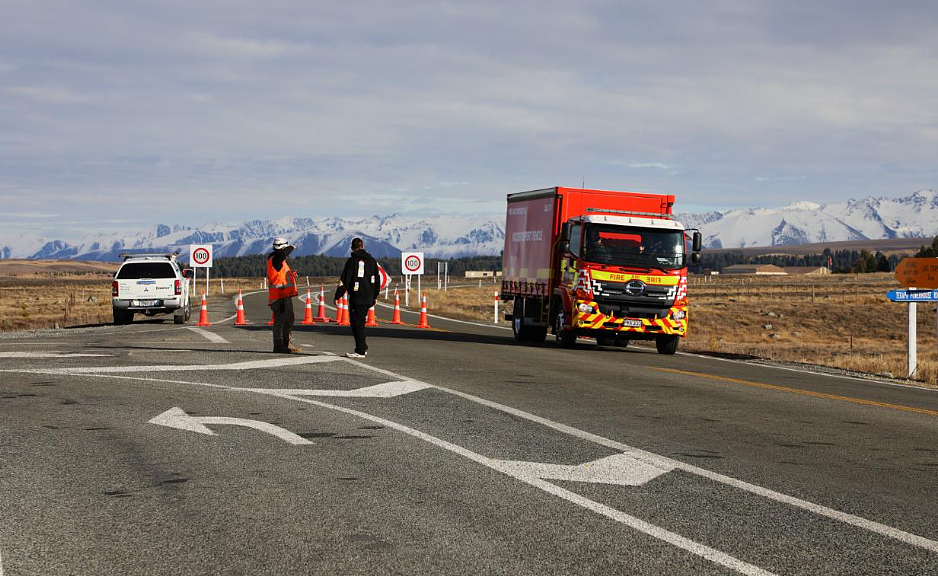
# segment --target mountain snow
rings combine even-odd
[[[297,246],[296,255],[322,254],[333,256],[346,256],[351,239],[356,236],[364,238],[369,252],[378,257],[395,257],[403,251],[422,251],[430,258],[451,258],[476,255],[498,255],[503,248],[505,235],[503,216],[473,217],[447,216],[411,217],[395,214],[390,216],[353,219],[332,217],[318,220],[286,217],[274,220],[253,220],[240,223],[211,222],[197,228],[187,226],[158,224],[150,228],[122,233],[94,233],[79,239],[46,238],[32,233],[0,238],[0,258],[114,260],[124,251],[179,251],[187,259],[190,244],[212,243],[216,257],[266,253],[275,237],[284,236]],[[901,198],[871,197],[832,204],[799,201],[782,208],[753,208],[697,213],[676,214],[675,218],[689,228],[700,229],[707,248],[738,248],[900,237],[932,237],[938,234],[938,192],[923,190]]]

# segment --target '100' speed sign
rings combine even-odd
[[[190,265],[193,267],[201,267],[208,268],[212,267],[212,244],[206,244],[204,245],[190,245]]]
[[[424,252],[402,252],[402,272],[406,275],[422,275],[424,272]]]

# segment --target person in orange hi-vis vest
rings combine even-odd
[[[288,243],[286,239],[277,237],[273,243],[273,251],[268,257],[266,267],[267,273],[269,297],[268,302],[273,314],[273,349],[275,353],[298,353],[302,351],[292,343],[292,330],[295,319],[293,299],[298,295],[296,284],[296,275],[285,260],[296,247]]]

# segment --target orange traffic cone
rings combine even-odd
[[[240,289],[239,292],[236,306],[237,308],[237,313],[236,320],[234,325],[239,326],[244,326],[249,325],[245,318],[242,294]]]
[[[376,320],[374,306],[369,308],[365,325],[367,327],[377,327],[379,326]]]
[[[342,309],[341,320],[339,323],[340,326],[350,326],[349,318],[348,297],[344,296],[342,299],[340,304]]]
[[[208,312],[205,292],[203,292],[201,303],[200,317],[197,326],[209,326],[211,325],[208,319]]]
[[[422,297],[421,306],[421,311],[419,321],[416,327],[419,328],[429,328],[431,327],[428,322],[427,307],[427,298],[425,292]]]
[[[327,323],[331,320],[326,316],[325,308],[324,289],[321,285],[321,291],[319,296],[319,300],[318,311],[317,315],[314,319],[315,322]]]
[[[313,318],[312,311],[311,294],[309,289],[308,289],[306,302],[304,320],[300,323],[303,325],[311,325],[315,323]]]
[[[399,325],[404,323],[401,321],[400,308],[400,301],[398,292],[396,289],[395,294],[395,301],[393,314],[391,324]]]
[[[269,326],[274,324],[274,313],[273,310],[271,314],[271,318],[268,322],[267,325],[269,325]]]
[[[336,324],[340,324],[342,320],[342,298],[335,301],[336,311],[336,315],[334,320],[333,320]]]

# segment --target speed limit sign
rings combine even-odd
[[[203,245],[190,245],[190,265],[194,267],[212,268],[212,244],[205,244]]]
[[[405,275],[422,275],[424,272],[424,252],[402,252],[402,270]]]

